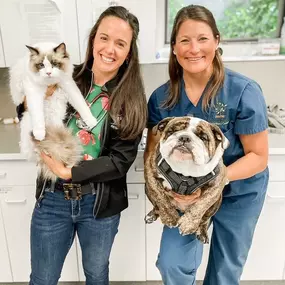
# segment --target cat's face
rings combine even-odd
[[[66,51],[66,47],[64,43],[59,44],[61,45],[55,46],[51,46],[43,44],[39,45],[39,47],[35,47],[27,46],[30,52],[30,57],[29,66],[31,71],[35,74],[39,76],[48,81],[52,81],[55,79],[59,78],[62,74],[67,72],[69,68],[70,63],[69,56]]]

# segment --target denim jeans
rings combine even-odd
[[[31,223],[31,261],[32,271],[30,277],[30,285],[57,285],[66,256],[74,240],[75,233],[77,234],[81,246],[83,267],[86,279],[86,285],[109,285],[109,259],[110,253],[115,236],[118,231],[118,227],[120,219],[120,214],[111,217],[99,219],[94,219],[93,210],[95,199],[95,195],[89,194],[83,196],[81,200],[65,200],[63,192],[56,191],[54,192],[45,192],[44,197],[41,202],[37,203],[34,210]]]
[[[264,201],[266,192],[260,199],[249,205],[244,206],[240,204],[237,208],[233,199],[224,198],[221,207],[212,219],[213,229],[211,244],[206,274],[202,285],[238,285],[247,256],[251,245],[254,232]],[[156,265],[160,271],[164,285],[196,285],[196,273],[202,259],[203,247],[202,243],[193,235],[180,235],[178,228],[168,228],[166,225],[163,230],[160,249]]]

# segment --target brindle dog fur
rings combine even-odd
[[[212,180],[201,187],[201,195],[196,202],[181,211],[173,199],[172,190],[163,186],[163,179],[160,174],[157,165],[156,158],[159,152],[160,141],[164,140],[175,131],[185,129],[189,124],[189,117],[180,117],[178,118],[167,118],[161,121],[154,129],[154,133],[160,132],[160,139],[153,150],[151,150],[145,162],[145,167],[146,195],[154,207],[148,214],[145,219],[146,223],[151,223],[160,217],[162,223],[169,227],[179,227],[179,230],[182,235],[195,234],[200,241],[204,243],[209,243],[208,233],[207,232],[211,218],[217,211],[221,205],[222,197],[222,192],[226,183],[225,167],[221,158],[218,164],[220,168],[219,174]],[[208,148],[211,158],[214,154],[217,146],[222,140],[223,135],[220,129],[214,125],[202,121],[200,128],[214,139],[209,145]],[[182,217],[177,210],[177,207],[182,213]]]

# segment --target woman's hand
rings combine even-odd
[[[186,207],[192,204],[193,204],[198,201],[201,195],[201,189],[196,190],[193,194],[189,195],[182,195],[175,193],[173,193],[173,197],[175,201],[181,205],[181,206]]]
[[[67,180],[71,179],[72,175],[71,173],[71,169],[66,167],[62,162],[56,160],[42,152],[41,155],[42,158],[44,162],[54,174],[58,177],[62,179]]]

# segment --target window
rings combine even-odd
[[[165,26],[165,43],[169,44],[170,35],[176,13],[184,6],[194,4],[205,6],[212,12],[216,20],[221,36],[222,41],[256,41],[261,38],[276,38],[280,36],[280,32],[283,21],[284,11],[285,7],[284,0],[202,0],[165,0],[166,9]]]

